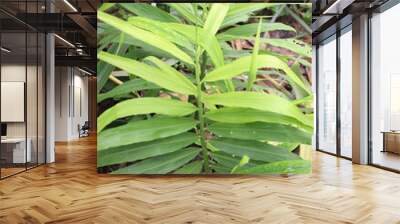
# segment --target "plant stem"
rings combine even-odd
[[[201,87],[202,86],[198,85],[198,90],[199,88],[197,99],[198,113],[200,132],[200,138],[201,146],[203,150],[203,152],[204,168],[206,173],[210,173],[209,163],[208,152],[205,139],[205,123],[203,113],[204,113],[204,109],[201,97]]]
[[[203,95],[202,88],[203,84],[202,84],[201,80],[203,77],[206,64],[205,56],[203,56],[203,60],[201,62],[200,59],[202,56],[204,51],[201,48],[198,41],[198,35],[197,24],[196,29],[196,39],[197,47],[195,57],[195,73],[197,88],[197,96],[196,98],[198,110],[198,115],[200,134],[200,141],[202,149],[203,157],[203,164],[204,170],[206,173],[210,173],[210,171],[208,153],[206,141],[205,130],[204,107],[203,103],[202,102],[202,93]],[[199,10],[198,11],[198,6],[195,2],[195,7],[196,15]]]
[[[207,62],[207,58],[203,55],[204,50],[200,47],[198,38],[199,38],[197,26],[196,27],[196,42],[197,46],[195,56],[195,66],[194,68],[196,77],[197,93],[196,99],[197,103],[197,118],[199,119],[200,139],[200,144],[203,151],[203,164],[204,170],[207,174],[211,172],[208,159],[208,153],[206,139],[205,125],[204,114],[204,105],[202,101],[203,87],[202,81],[205,71],[205,67]],[[196,14],[196,16],[201,17],[198,14],[198,5],[194,2],[194,7]],[[203,60],[200,60],[201,56]]]
[[[204,170],[206,173],[210,173],[210,169],[208,159],[208,153],[207,148],[206,137],[204,128],[205,124],[204,117],[204,105],[202,101],[202,93],[203,95],[202,88],[201,77],[204,69],[200,62],[200,58],[201,50],[199,47],[196,52],[196,64],[195,71],[196,77],[197,91],[197,95],[196,99],[197,103],[197,113],[199,121],[200,137],[200,141],[201,147],[203,150],[203,162]]]
[[[195,72],[197,88],[197,96],[196,98],[198,110],[199,127],[200,133],[200,141],[203,152],[203,161],[204,169],[206,173],[210,173],[210,171],[208,153],[207,147],[205,139],[206,139],[205,132],[205,127],[204,110],[204,106],[202,102],[202,90],[201,75],[203,66],[200,65],[200,57],[199,52],[201,51],[197,51],[198,53],[196,59],[196,63]]]

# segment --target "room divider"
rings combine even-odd
[[[0,103],[1,140],[0,149],[0,178],[3,179],[45,163],[45,97],[45,67],[46,55],[45,50],[46,42],[44,33],[25,23],[28,13],[38,13],[43,10],[42,6],[44,1],[36,1],[32,2],[24,1],[1,1],[0,6],[0,45],[1,49],[0,60]]]

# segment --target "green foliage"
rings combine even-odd
[[[260,44],[260,35],[262,24],[262,19],[260,19],[257,30],[256,38],[254,43],[253,52],[251,57],[249,73],[248,77],[247,88],[245,88],[249,91],[253,90],[252,89],[253,84],[256,79],[257,73],[257,60]]]
[[[184,52],[177,47],[172,43],[164,38],[142,29],[131,25],[127,22],[109,14],[105,13],[101,11],[98,11],[98,19],[119,30],[125,33],[133,38],[137,39],[143,42],[168,53],[177,58],[189,64],[193,64],[192,59]]]
[[[144,98],[136,98],[123,101],[115,105],[104,112],[98,117],[98,132],[100,132],[109,124],[113,121],[117,119],[129,116],[136,115],[154,113],[172,116],[184,116],[193,113],[197,108],[192,104],[176,100],[167,99],[150,97],[146,97]]]
[[[286,161],[281,161],[269,163],[248,168],[240,168],[236,169],[234,173],[243,174],[300,174],[308,172],[310,172],[311,166],[311,162],[307,160],[284,160]]]
[[[125,9],[137,15],[137,16],[147,18],[153,20],[164,22],[179,22],[179,20],[173,16],[163,10],[160,9],[156,7],[154,7],[149,4],[139,4],[123,3],[118,4],[123,7]]]
[[[158,156],[143,160],[133,165],[131,165],[113,172],[115,174],[164,174],[172,171],[184,165],[190,161],[200,153],[200,148],[191,147],[184,149],[164,155]]]
[[[311,144],[311,134],[303,131],[297,128],[287,125],[271,123],[257,122],[253,123],[237,124],[221,123],[217,122],[219,123],[214,123],[209,126],[210,131],[218,136],[239,139],[243,139],[264,141],[285,142],[290,143],[294,143]]]
[[[174,174],[197,174],[201,172],[203,164],[203,161],[199,160],[201,161],[196,161],[189,163],[181,168],[175,171]]]
[[[305,91],[311,93],[310,87],[306,87],[302,80],[292,71],[286,63],[279,58],[275,56],[269,55],[259,55],[253,56],[245,56],[238,59],[224,66],[218,68],[208,73],[204,79],[206,82],[228,79],[241,74],[245,72],[249,71],[249,65],[253,64],[254,69],[260,69],[258,68],[268,67],[278,69],[285,71],[288,78],[295,83]]]
[[[214,3],[190,4],[141,4],[118,3],[103,5],[98,13],[100,31],[98,38],[98,66],[99,76],[98,103],[109,105],[98,117],[98,168],[111,167],[113,174],[188,174],[211,173],[268,174],[294,174],[310,172],[311,164],[292,151],[301,144],[310,144],[313,125],[310,107],[313,99],[309,82],[298,67],[289,66],[288,61],[295,60],[297,65],[309,63],[311,52],[308,45],[293,36],[287,39],[269,38],[264,34],[276,31],[299,34],[292,26],[279,22],[271,21],[266,17],[252,17],[266,10],[272,10],[282,5],[269,3],[223,4]],[[265,85],[259,75],[266,73],[278,74],[295,92]],[[236,40],[251,41],[253,49],[236,49],[232,47]],[[270,51],[265,44],[290,50],[296,55],[286,55]],[[106,80],[115,78],[112,74],[116,69],[124,74],[123,81],[119,80],[117,85]]]
[[[228,41],[236,39],[241,36],[251,37],[257,33],[259,24],[255,23],[240,25],[239,25],[217,35],[217,38],[220,40]],[[268,24],[263,24],[260,29],[261,32],[267,32],[280,30],[285,31],[296,32],[296,30],[290,26],[280,23],[266,23]]]
[[[300,157],[286,150],[264,142],[248,140],[244,140],[225,138],[218,138],[220,139],[211,140],[210,143],[215,147],[222,151],[231,155],[240,157],[246,155],[253,159],[258,161],[269,162],[287,160],[296,159],[300,159]]]
[[[157,89],[161,88],[154,84],[141,79],[133,79],[123,83],[122,85],[118,86],[107,92],[99,94],[97,98],[98,103],[110,98],[119,97],[123,96],[130,93],[134,93],[138,91],[153,89]]]
[[[236,91],[238,92],[233,92],[218,94],[208,95],[204,98],[204,102],[208,104],[220,105],[228,107],[249,108],[268,112],[277,113],[293,118],[306,125],[312,125],[312,121],[311,121],[300,111],[301,110],[289,101],[275,95],[262,93],[263,92],[250,92]]]
[[[110,128],[104,131],[99,134],[98,145],[98,149],[99,151],[114,147],[136,143],[150,141],[171,136],[185,132],[194,128],[196,124],[196,121],[190,118],[159,117],[160,118],[156,118],[131,122],[114,128]]]
[[[311,126],[306,125],[294,118],[278,113],[264,111],[248,108],[225,107],[217,110],[212,110],[206,113],[205,115],[208,119],[224,123],[236,123],[241,124],[254,122],[258,121],[268,123],[287,124],[292,126],[296,126],[309,132],[313,131]]]
[[[126,162],[132,162],[152,157],[169,153],[181,149],[194,143],[196,139],[196,134],[189,132],[184,133],[165,138],[133,144],[127,145],[118,146],[116,147],[98,151],[98,166],[104,166]]]

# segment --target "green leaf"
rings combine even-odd
[[[292,101],[293,104],[297,105],[306,103],[310,103],[313,102],[313,95],[308,95],[310,96],[307,96],[303,98]]]
[[[311,172],[311,162],[307,160],[290,160],[286,161],[280,161],[266,164],[248,168],[240,168],[236,169],[235,173],[240,174],[306,174]]]
[[[174,174],[200,174],[202,170],[203,165],[203,161],[195,161],[190,163],[175,171]]]
[[[250,37],[255,35],[257,32],[258,27],[258,23],[249,23],[251,24],[247,24],[241,25],[231,28],[224,32],[217,35],[217,39],[221,41],[229,41],[237,39],[238,36],[246,36]],[[265,23],[267,24],[263,24],[261,28],[261,32],[267,32],[280,30],[285,31],[296,32],[296,30],[292,27],[288,25],[281,23]]]
[[[310,58],[312,57],[312,48],[307,44],[298,40],[294,39],[276,39],[266,38],[262,38],[260,41],[263,43],[269,44],[276,47],[279,47],[287,49],[302,56],[304,56]]]
[[[168,28],[164,23],[141,17],[133,16],[135,17],[129,17],[128,22],[133,25],[146,30],[163,37],[175,44],[185,48],[190,51],[194,53],[194,47],[192,43],[185,37],[181,34],[172,29]]]
[[[100,167],[114,164],[118,164],[128,162],[132,162],[148,158],[165,154],[176,151],[185,147],[193,143],[198,138],[195,134],[190,132],[152,141],[139,143],[112,148],[98,151],[97,158],[97,166]]]
[[[281,143],[277,145],[278,147],[287,149],[289,151],[293,151],[301,144],[297,143],[290,143],[285,142]]]
[[[244,155],[236,166],[232,168],[231,173],[232,173],[237,169],[240,167],[243,167],[249,163],[250,159],[247,155]]]
[[[229,49],[225,48],[224,50],[223,48],[224,55],[226,59],[236,59],[242,57],[251,55],[249,50],[237,50]]]
[[[259,24],[257,30],[256,38],[254,43],[253,50],[251,58],[249,72],[247,86],[247,91],[251,91],[252,89],[253,84],[255,81],[257,77],[257,73],[256,60],[257,58],[260,45],[260,35],[262,23],[262,19],[260,19]]]
[[[141,59],[147,56],[155,56],[161,58],[173,58],[172,56],[164,51],[163,51],[144,42],[127,35],[124,41],[125,44],[130,46],[133,47],[137,47],[132,51],[131,51],[129,55],[125,56],[132,59]],[[117,42],[117,39],[113,39],[112,42]]]
[[[270,3],[242,3],[238,4],[231,4],[231,5],[228,12],[226,17],[225,17],[222,25],[221,26],[222,28],[230,26],[235,24],[239,22],[244,22],[248,20],[251,15],[255,12],[263,9],[269,7],[273,7],[277,5],[278,4]]]
[[[219,43],[215,36],[209,34],[202,28],[184,24],[170,23],[165,23],[165,25],[188,38],[193,44],[198,44],[203,47],[209,56],[215,67],[219,67],[224,65],[224,57],[223,52]],[[196,38],[196,32],[198,36]]]
[[[205,117],[211,120],[220,122],[225,123],[245,123],[258,122],[256,121],[262,122],[282,124],[286,124],[295,125],[308,131],[308,132],[312,132],[312,127],[308,126],[304,124],[298,120],[288,116],[277,113],[263,111],[247,108],[232,108],[227,107],[216,110],[208,111],[205,115]]]
[[[230,3],[213,3],[210,10],[208,13],[206,21],[204,25],[204,32],[200,33],[201,45],[207,52],[216,67],[222,66],[224,63],[224,59],[223,52],[221,48],[215,35],[218,31],[229,9]],[[232,82],[226,80],[226,85],[233,91],[234,87]]]
[[[97,93],[100,93],[101,90],[107,82],[108,79],[111,73],[114,69],[114,66],[102,61],[98,61],[97,64],[97,72],[98,70],[97,79]],[[118,44],[114,44],[116,43],[112,44],[109,50],[109,51],[114,53],[114,52],[118,55],[123,54],[126,50],[129,47],[125,45],[126,46],[121,47],[120,43]],[[120,38],[117,35],[118,39]]]
[[[208,126],[208,130],[217,135],[221,137],[249,140],[272,141],[281,142],[298,143],[307,144],[311,144],[311,133],[307,133],[292,126],[280,124],[259,122],[255,122],[253,123],[240,124],[218,123],[214,123]]]
[[[112,172],[112,174],[166,174],[178,168],[187,163],[197,156],[201,150],[197,148],[192,147],[184,149],[164,155],[159,156],[150,158],[120,169],[116,171]]]
[[[98,117],[98,133],[103,130],[106,126],[115,120],[121,118],[129,116],[136,115],[154,113],[165,115],[174,116],[184,116],[192,113],[198,109],[194,105],[189,103],[171,99],[152,97],[146,97],[144,98],[136,98],[128,100],[123,101],[115,105],[108,109],[104,112]]]
[[[132,79],[120,85],[115,87],[111,90],[105,93],[102,93],[97,96],[97,101],[98,103],[102,102],[102,101],[110,98],[117,97],[130,93],[137,91],[152,89],[157,89],[161,88],[159,87],[158,86],[141,79]]]
[[[187,3],[169,3],[171,4],[166,4],[168,5],[175,10],[188,21],[194,24],[201,26],[203,25],[203,21],[196,15],[191,4]]]
[[[208,13],[207,18],[203,27],[205,32],[209,35],[211,36],[215,35],[218,31],[229,9],[230,4],[228,3],[213,3],[210,10]]]
[[[294,105],[289,101],[280,97],[274,95],[258,92],[243,92],[240,91],[236,92],[230,92],[226,93],[209,95],[205,95],[203,101],[208,104],[221,105],[231,107],[250,108],[270,112],[281,114],[296,119],[305,124],[309,126],[313,126],[313,120],[307,117]]]
[[[238,156],[228,154],[221,151],[215,151],[217,152],[213,152],[210,154],[213,159],[216,163],[217,164],[213,164],[210,166],[214,169],[215,168],[218,173],[230,173],[233,168],[240,163],[241,158]],[[263,164],[263,162],[253,160],[249,160],[244,166],[248,167],[252,167]]]
[[[218,149],[226,153],[240,157],[247,155],[252,160],[262,161],[266,162],[270,162],[286,160],[290,160],[301,159],[300,157],[295,154],[288,151],[288,150],[284,149],[265,143],[257,141],[248,140],[244,140],[224,138],[220,138],[211,140],[210,141],[211,144]]]
[[[163,22],[179,22],[179,20],[170,14],[163,10],[159,9],[159,8],[147,3],[134,3],[136,4],[128,3],[119,3],[123,8],[141,17],[144,17],[149,19],[158,21]]]
[[[301,64],[307,67],[310,67],[311,69],[312,65],[309,61],[308,61],[304,59],[300,58],[297,58],[297,61]]]
[[[101,132],[98,136],[98,150],[104,150],[110,148],[126,145],[142,142],[151,141],[157,139],[164,138],[182,133],[194,128],[197,122],[191,118],[158,117],[160,118],[154,118],[147,120],[142,120],[128,123],[114,128],[110,128]]]
[[[310,58],[312,57],[312,48],[307,44],[299,40],[291,38],[284,39],[270,38],[261,38],[259,42],[267,44],[277,47],[284,48],[305,57]],[[252,40],[256,39],[252,36],[238,35],[231,35],[227,36],[218,36],[223,40],[227,40],[227,39],[231,40],[240,39],[248,40]]]
[[[243,72],[248,72],[249,67],[251,63],[252,56],[245,56],[234,61],[221,67],[215,69],[207,74],[203,80],[203,81],[210,82],[221,80],[229,79],[233,77],[245,73]],[[301,79],[291,70],[287,64],[277,57],[270,55],[258,55],[255,61],[255,65],[256,69],[265,68],[265,67],[283,70],[286,74],[290,80],[291,80],[308,93],[311,94],[311,90],[305,86]]]
[[[110,47],[110,43],[114,43],[118,44],[121,38],[119,37],[125,35],[124,33],[115,33],[115,31],[112,27],[107,25],[108,24],[100,23],[99,23],[98,28],[97,37],[97,41],[98,51],[100,51],[106,48],[111,49],[113,46]],[[104,28],[99,28],[99,27],[104,26]],[[115,46],[115,49],[117,49],[117,46]]]
[[[212,158],[219,164],[229,169],[230,170],[239,162],[240,158],[236,156],[224,153],[225,152],[220,151],[216,151],[216,152],[211,153]]]
[[[210,168],[211,166],[212,170],[216,171],[215,172],[215,173],[220,174],[230,174],[231,168],[225,167],[219,164],[211,164]]]
[[[311,85],[308,80],[307,80],[303,74],[303,69],[300,64],[300,63],[296,61],[292,63],[291,68],[298,76],[303,82],[307,87],[309,89],[311,89]],[[288,81],[292,88],[292,91],[291,91],[295,97],[295,99],[299,99],[309,96],[313,97],[311,96],[313,95],[309,95],[306,93],[294,83],[289,80]]]
[[[155,57],[151,56],[148,57],[143,60],[145,60],[149,61],[155,65],[163,72],[164,72],[167,77],[172,80],[179,80],[179,83],[183,86],[184,86],[194,95],[197,89],[193,84],[186,76],[175,69],[168,64],[161,60]]]
[[[129,73],[137,76],[143,79],[156,84],[159,86],[169,90],[184,94],[191,95],[197,94],[197,91],[192,84],[185,81],[183,81],[185,77],[170,76],[163,71],[154,67],[138,61],[124,57],[119,56],[111,54],[104,52],[99,52],[98,55],[98,59],[102,60]]]
[[[192,58],[172,43],[164,38],[142,29],[136,27],[123,20],[109,14],[105,13],[101,11],[98,11],[98,19],[131,36],[134,38],[144,42],[152,46],[164,51],[186,63],[193,65],[194,64]]]
[[[111,8],[116,4],[114,3],[105,3],[101,4],[98,10],[101,11],[105,11]]]

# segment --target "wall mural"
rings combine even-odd
[[[310,146],[313,129],[313,97],[311,89],[311,4],[233,3],[201,3],[197,4],[185,3],[104,3],[98,10],[98,131],[97,164],[99,172],[115,174],[302,174],[311,172]]]

